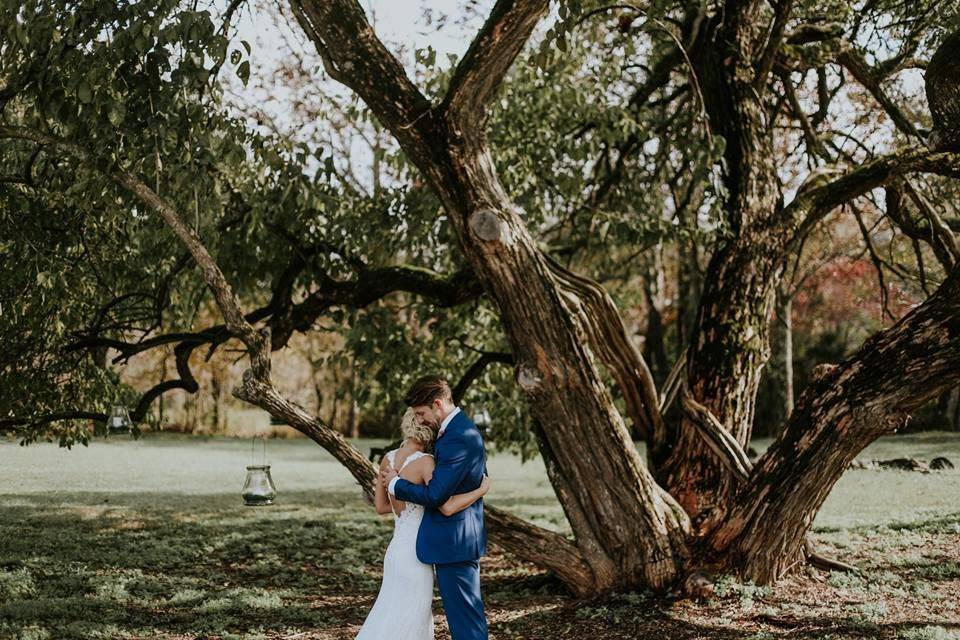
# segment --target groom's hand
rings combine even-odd
[[[387,487],[392,479],[399,475],[395,469],[390,468],[386,468],[381,470],[380,475],[384,486]]]

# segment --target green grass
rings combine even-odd
[[[68,450],[44,442],[21,448],[12,439],[0,443],[0,638],[276,638],[303,632],[298,638],[352,638],[378,590],[382,557],[393,526],[389,518],[377,517],[343,467],[308,439],[269,440],[266,452],[278,493],[275,506],[246,508],[239,494],[251,456],[250,440],[150,432],[139,440],[114,436]],[[960,552],[949,553],[949,541],[960,539],[960,471],[926,474],[891,471],[851,471],[839,482],[816,521],[818,541],[836,555],[848,556],[865,569],[864,575],[831,574],[824,587],[850,601],[836,609],[854,637],[955,638],[957,613],[945,593],[960,581]],[[620,638],[615,629],[674,626],[679,637],[780,637],[780,626],[741,629],[743,619],[784,616],[792,603],[773,601],[770,591],[720,580],[721,609],[692,610],[682,615],[651,608],[639,594],[621,594],[583,607],[569,600],[555,584],[530,567],[500,558],[493,561],[483,575],[496,638],[581,637],[592,629],[607,629],[595,638]],[[492,455],[488,464],[494,484],[488,501],[557,531],[568,527],[538,459],[522,465],[515,455]],[[863,457],[946,455],[960,463],[960,436],[921,434],[882,440],[868,450]],[[898,599],[934,603],[941,616],[892,627]],[[356,443],[364,452],[384,442],[366,440]]]
[[[960,512],[960,433],[929,432],[881,438],[869,446],[859,455],[859,459],[888,459],[902,457],[920,458],[928,461],[935,457],[946,456],[958,467],[954,471],[925,474],[915,472],[850,470],[838,481],[817,517],[814,528],[821,531],[859,527],[872,527],[925,521],[946,514]],[[759,451],[769,446],[769,441],[759,440],[753,444]]]

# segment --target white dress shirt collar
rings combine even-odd
[[[450,412],[443,420],[437,435],[438,439],[442,435],[446,427],[456,414],[460,412],[460,408],[455,406]]]

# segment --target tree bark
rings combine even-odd
[[[647,302],[647,324],[644,343],[644,359],[650,363],[651,374],[657,386],[662,386],[671,368],[667,355],[666,342],[666,330],[661,309],[663,305],[664,274],[663,263],[660,256],[661,246],[655,248],[652,264],[647,265],[646,272],[644,276],[643,288]]]
[[[929,62],[925,79],[925,88],[934,126],[929,141],[933,147],[942,150],[960,151],[960,61],[960,31],[955,31],[947,36],[941,43]]]
[[[785,387],[784,391],[785,395],[785,415],[788,416],[792,414],[795,402],[794,395],[794,365],[793,342],[792,305],[792,297],[786,297],[782,305],[781,309],[784,327],[784,367]]]
[[[769,321],[775,296],[771,273],[776,271],[762,249],[751,241],[732,244],[715,254],[707,270],[697,321],[690,347],[686,372],[687,383],[694,397],[709,409],[743,449],[748,445],[754,418],[754,410],[762,369],[770,356]],[[680,503],[698,526],[705,523],[713,516],[720,517],[737,482],[723,467],[707,446],[687,416],[680,421],[679,433],[669,458],[662,463],[661,482]]]
[[[763,105],[755,86],[769,70],[754,62],[767,54],[754,17],[763,10],[761,1],[728,1],[722,21],[717,14],[704,21],[690,57],[702,89],[710,126],[723,139],[726,170],[722,178],[726,187],[725,222],[728,238],[713,255],[707,268],[687,360],[687,384],[694,398],[708,409],[744,449],[749,441],[761,372],[770,355],[769,322],[775,298],[775,282],[783,272],[782,240],[773,233],[781,231],[767,224],[781,206],[772,142],[766,128]],[[683,418],[668,458],[659,462],[658,479],[690,515],[697,531],[713,519],[720,518],[737,482],[709,449],[688,417]],[[790,1],[784,0],[779,7],[788,12]]]
[[[699,247],[692,242],[685,246],[681,245],[678,249],[677,287],[679,298],[677,309],[677,346],[675,355],[677,359],[686,350],[695,325],[698,303],[701,298],[702,280],[700,269]],[[681,216],[681,226],[687,221]]]

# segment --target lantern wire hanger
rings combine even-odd
[[[251,466],[255,465],[255,444],[258,438],[260,438],[262,442],[263,446],[262,451],[262,460],[261,465],[266,465],[266,441],[262,434],[255,434],[251,441]]]

